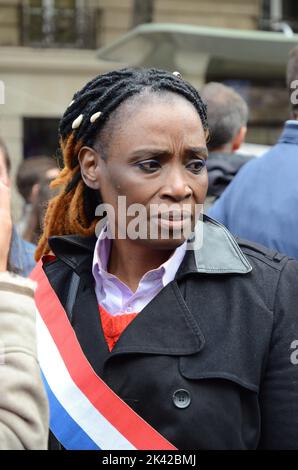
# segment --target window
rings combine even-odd
[[[297,0],[293,1],[294,0],[284,0],[283,3],[283,20],[287,22],[292,28],[294,32],[298,32],[298,4]]]
[[[25,45],[49,47],[64,47],[95,48],[95,35],[96,13],[86,4],[85,0],[24,0],[22,20],[23,41]]]
[[[298,4],[297,0],[263,0],[263,6],[262,17],[260,21],[260,29],[281,31],[290,36],[291,32],[298,32]]]
[[[59,145],[58,140],[58,131],[59,119],[51,118],[43,118],[38,117],[34,118],[23,118],[23,136],[24,134],[23,150],[24,158],[35,156],[45,155],[51,157],[55,155],[58,161],[59,159],[59,154],[58,149]]]

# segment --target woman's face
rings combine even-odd
[[[116,217],[116,231],[119,224],[119,216],[124,213],[118,214],[119,196],[126,196],[126,208],[133,204],[138,204],[144,207],[146,214],[140,223],[143,227],[147,225],[147,236],[144,240],[137,237],[136,242],[164,249],[174,248],[182,243],[189,236],[187,232],[189,225],[193,228],[199,205],[203,204],[207,191],[208,181],[205,163],[207,156],[206,139],[200,118],[192,104],[179,95],[165,96],[151,95],[132,104],[124,103],[111,136],[106,159],[98,157],[97,166],[95,170],[96,180],[104,203],[108,203],[114,208]],[[134,217],[128,216],[126,223],[126,228]],[[162,239],[161,232],[170,234],[167,238]],[[150,236],[150,230],[154,232],[154,237]],[[150,222],[155,229],[149,229]],[[159,232],[156,238],[156,226]]]

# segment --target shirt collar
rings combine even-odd
[[[99,270],[107,271],[107,267],[109,259],[111,248],[111,240],[108,236],[108,225],[105,225],[102,229],[98,237],[95,247],[93,261],[93,268],[94,268],[96,264],[97,264]]]
[[[165,286],[174,279],[175,276],[185,255],[187,246],[187,242],[185,242],[176,249],[169,259],[167,260],[157,268],[154,269],[147,272],[143,275],[142,280],[146,277],[154,275],[154,278],[159,279],[162,281],[163,286]],[[107,267],[111,249],[111,239],[108,238],[108,225],[105,225],[102,229],[97,240],[94,251],[92,272],[95,277],[95,273],[105,277],[107,276],[112,277],[114,276],[107,272]]]

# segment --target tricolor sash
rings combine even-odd
[[[50,429],[63,446],[70,450],[175,450],[176,448],[164,438],[113,392],[101,378],[97,376],[84,354],[78,341],[65,311],[56,294],[52,288],[44,272],[40,261],[30,276],[37,284],[35,299],[37,307],[37,339],[38,357],[44,383],[48,396],[50,411]]]

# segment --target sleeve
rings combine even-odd
[[[261,386],[260,393],[261,419],[261,435],[259,449],[275,449],[298,450],[298,444],[298,262],[291,259],[286,264],[280,276],[278,287],[275,298],[274,319],[271,341],[266,367]]]
[[[0,273],[0,450],[10,450],[27,449],[46,449],[48,436],[48,405],[40,374],[39,365],[37,361],[35,320],[34,285],[30,280],[21,278],[8,273]]]
[[[246,218],[242,216],[243,211],[247,216],[253,209],[253,205],[251,199],[248,206],[243,204],[247,199],[247,194],[251,193],[251,187],[256,170],[257,159],[254,158],[241,167],[231,182],[230,182],[221,195],[210,208],[207,213],[207,215],[223,224],[231,231],[240,235],[240,231],[244,230],[249,233],[246,224]]]

